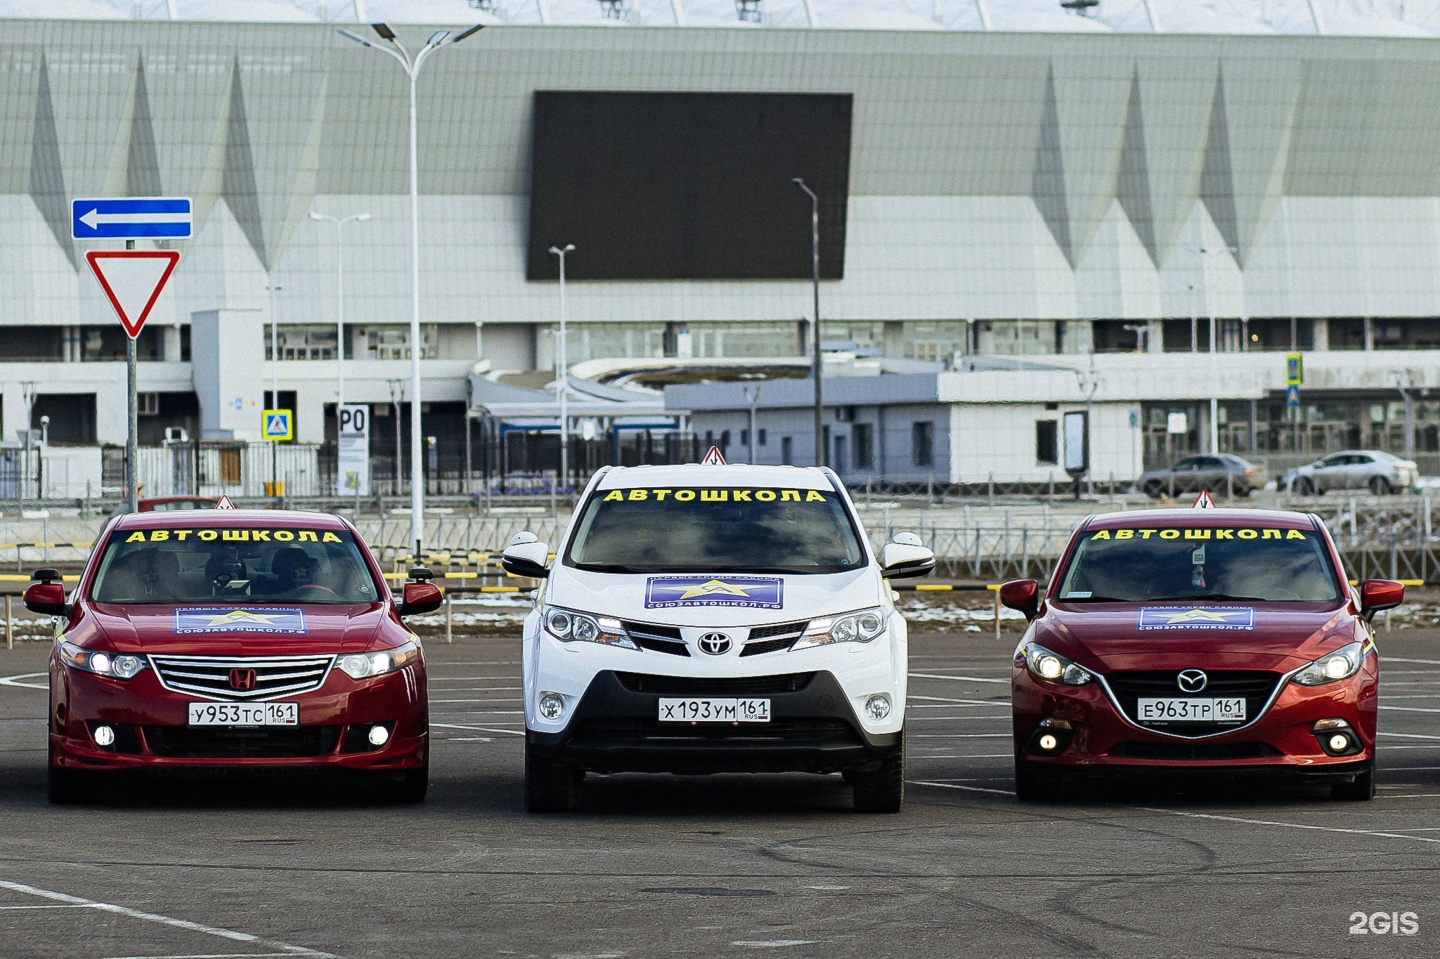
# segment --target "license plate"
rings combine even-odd
[[[660,698],[658,709],[659,722],[739,722],[758,723],[769,722],[771,701],[767,699],[725,698]]]
[[[1243,697],[1233,698],[1143,698],[1138,700],[1139,719],[1144,722],[1236,722],[1246,720],[1246,702]]]
[[[298,726],[298,702],[265,702],[261,703],[188,703],[188,725],[193,726],[226,726],[249,727],[272,726]]]

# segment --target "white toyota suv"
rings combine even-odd
[[[830,469],[739,465],[682,465],[602,468],[589,483],[549,566],[550,547],[527,532],[515,535],[502,560],[512,574],[545,579],[524,625],[523,674],[526,726],[526,805],[531,812],[568,811],[585,772],[841,772],[852,785],[857,810],[898,813],[903,801],[907,628],[886,578],[926,575],[935,557],[913,533],[900,533],[875,556],[838,476]]]

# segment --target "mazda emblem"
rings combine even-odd
[[[1198,693],[1205,689],[1208,679],[1206,673],[1198,669],[1186,669],[1177,674],[1177,686],[1182,692],[1191,693]]]
[[[700,636],[698,640],[698,646],[704,652],[711,655],[723,655],[731,649],[732,642],[729,636],[723,633],[711,632]]]
[[[256,670],[249,668],[236,668],[230,670],[228,676],[230,688],[234,691],[241,692],[248,692],[255,688],[257,681]]]

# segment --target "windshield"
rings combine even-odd
[[[1335,602],[1341,597],[1340,584],[1321,536],[1312,530],[1249,528],[1169,529],[1134,527],[1087,532],[1061,575],[1058,602],[1134,602],[1176,600],[1234,600],[1274,602]]]
[[[285,528],[217,529],[198,526],[191,528],[148,529],[117,533],[109,539],[89,595],[92,600],[105,603],[174,604],[217,602],[231,604],[287,602],[307,604],[348,604],[377,602],[381,594],[350,532]]]
[[[579,569],[602,572],[656,572],[663,571],[829,573],[859,568],[866,562],[864,548],[839,494],[832,490],[803,490],[772,488],[634,488],[597,491],[586,504],[564,561]]]

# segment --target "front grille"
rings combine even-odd
[[[760,627],[751,630],[748,639],[741,652],[741,656],[757,655],[789,649],[802,634],[808,625],[808,621],[797,622]]]
[[[748,677],[713,678],[666,676],[616,671],[615,678],[629,692],[685,696],[750,696],[794,692],[802,690],[814,679],[814,672]]]
[[[1265,743],[1249,742],[1210,744],[1175,742],[1125,742],[1116,745],[1107,754],[1114,758],[1124,758],[1162,760],[1234,760],[1268,758],[1282,755],[1279,751]]]
[[[1190,694],[1180,691],[1176,678],[1179,671],[1143,671],[1111,673],[1104,677],[1126,716],[1139,725],[1173,734],[1194,737],[1213,735],[1247,725],[1259,718],[1281,678],[1280,674],[1266,671],[1207,671],[1208,683],[1200,693]],[[1138,719],[1137,699],[1142,698],[1225,698],[1243,697],[1246,702],[1246,720],[1238,723],[1142,722]]]
[[[832,744],[839,742],[855,744],[861,741],[857,733],[848,723],[838,720],[792,719],[775,719],[767,723],[698,725],[662,723],[652,720],[603,719],[584,722],[576,730],[572,741],[583,743],[640,743],[649,742],[709,744],[714,743],[732,744],[782,742],[793,744],[816,743]]]
[[[172,691],[216,700],[243,701],[265,700],[308,692],[322,685],[333,663],[334,656],[215,657],[205,656],[151,656],[150,661],[164,687]],[[253,688],[238,690],[232,687],[232,671],[255,671]],[[249,682],[246,674],[241,682]]]
[[[622,625],[632,641],[642,648],[678,656],[690,656],[690,652],[681,635],[679,628],[672,626],[625,621]]]
[[[143,733],[152,754],[169,758],[296,758],[324,756],[334,753],[339,742],[342,726],[253,727],[234,728],[224,727],[180,727],[146,726]]]

